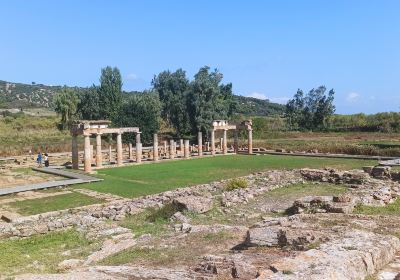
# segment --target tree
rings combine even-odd
[[[121,105],[122,97],[122,80],[120,72],[118,68],[114,67],[106,66],[108,67],[101,69],[100,86],[98,90],[99,106],[99,117],[105,119],[109,119],[113,120],[117,116],[119,109]]]
[[[206,66],[201,68],[190,85],[190,94],[188,107],[192,125],[192,132],[200,131],[207,132],[213,120],[220,119],[227,119],[232,113],[233,104],[232,85],[230,84],[225,85],[221,83],[223,76],[217,69],[212,72],[209,72],[210,67]]]
[[[119,117],[116,119],[115,124],[122,127],[126,126],[131,127],[139,127],[142,133],[141,139],[145,143],[152,143],[153,138],[153,134],[158,132],[160,124],[161,103],[157,94],[149,92],[145,92],[143,93],[133,94],[127,97],[121,106]],[[124,134],[124,141],[133,142],[135,136],[131,134]]]
[[[87,89],[89,90],[84,91],[79,94],[79,102],[77,108],[77,112],[78,112],[81,119],[88,120],[96,120],[100,119],[99,93],[99,88],[94,85]]]
[[[309,130],[325,128],[327,119],[335,113],[335,106],[333,105],[334,97],[334,90],[332,89],[326,94],[326,86],[321,86],[316,89],[311,89],[305,97],[303,91],[299,89],[293,99],[289,100],[286,106],[286,111],[285,115],[289,125],[293,129],[309,129]]]
[[[61,92],[57,94],[54,100],[54,107],[56,112],[60,115],[61,115],[61,129],[65,129],[69,127],[73,118],[76,113],[78,101],[78,97],[76,93],[70,89],[69,89],[65,87],[61,90]]]
[[[178,136],[181,136],[190,132],[191,129],[189,116],[187,108],[189,81],[186,77],[186,73],[181,69],[179,69],[172,73],[169,71],[164,71],[153,78],[152,83],[153,89],[158,95],[162,104],[162,117],[168,120],[168,121],[174,128]]]

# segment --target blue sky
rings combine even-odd
[[[164,70],[185,69],[190,78],[204,65],[219,69],[224,75],[224,83],[232,82],[236,94],[264,98],[285,103],[300,88],[306,91],[321,84],[336,90],[335,102],[338,113],[400,111],[400,1],[378,0],[337,0],[333,1],[289,0],[242,1],[214,0],[190,1],[177,0],[115,1],[73,0],[43,1],[1,0],[0,24],[0,80],[29,83],[33,81],[44,84],[89,86],[98,83],[101,68],[109,65],[119,67],[123,76],[125,90],[139,90],[148,89],[153,76]]]

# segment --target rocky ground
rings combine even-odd
[[[400,194],[400,187],[396,175],[387,168],[367,168],[362,170],[347,171],[306,169],[289,171],[271,171],[253,174],[239,179],[220,181],[134,199],[127,199],[90,191],[84,194],[105,199],[107,203],[25,217],[16,217],[8,222],[0,223],[0,237],[3,241],[30,238],[39,235],[73,229],[80,232],[88,239],[102,244],[88,254],[79,258],[66,258],[57,265],[57,273],[19,274],[15,279],[232,279],[399,279],[400,216],[379,216],[356,214],[360,204],[378,207],[393,204]]]

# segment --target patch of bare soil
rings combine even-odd
[[[64,179],[60,177],[33,171],[29,169],[4,169],[0,171],[0,188],[6,188],[15,186],[31,184],[45,182],[50,181],[54,181]]]

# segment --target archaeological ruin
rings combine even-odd
[[[83,164],[85,172],[91,172],[93,164],[97,169],[103,167],[103,162],[102,135],[111,134],[116,134],[116,164],[120,166],[128,162],[142,163],[144,148],[142,145],[140,128],[136,127],[110,128],[111,121],[103,120],[88,121],[82,120],[74,123],[71,129],[72,143],[72,169],[79,169],[80,158],[79,153],[77,137],[82,135],[84,138]],[[247,148],[242,148],[241,151],[247,150],[248,155],[253,153],[252,134],[252,120],[244,121],[239,124],[230,124],[225,120],[214,120],[210,130],[210,141],[203,144],[203,137],[202,132],[198,131],[197,144],[190,146],[189,140],[179,139],[179,145],[173,138],[168,142],[164,141],[162,147],[159,147],[157,134],[153,134],[153,143],[152,147],[146,147],[147,158],[156,162],[162,159],[174,159],[178,157],[187,159],[193,155],[200,157],[206,154],[216,155],[217,153],[228,154],[228,131],[234,131],[234,140],[233,147],[229,150],[233,153],[239,153],[239,139],[238,135],[241,130],[246,130],[248,137]],[[123,150],[122,135],[125,133],[136,133],[136,146],[134,149],[131,142],[128,145],[128,158],[123,158]],[[216,148],[215,139],[215,134],[219,131],[223,132],[223,136],[220,140],[220,144]],[[108,150],[109,163],[113,163],[113,150],[111,145]],[[96,149],[94,154],[94,149],[90,142],[92,136],[96,136]]]

